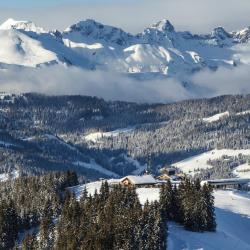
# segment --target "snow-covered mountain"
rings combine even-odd
[[[86,69],[110,69],[118,72],[146,74],[156,73],[165,75],[182,77],[186,75],[200,70],[204,68],[216,69],[220,66],[230,67],[234,67],[238,65],[250,64],[250,56],[248,56],[250,51],[250,27],[246,28],[240,31],[228,32],[221,27],[215,28],[210,34],[204,35],[191,34],[190,32],[178,32],[168,20],[163,20],[156,23],[139,34],[133,35],[126,32],[119,28],[101,24],[93,20],[81,21],[71,26],[62,32],[57,30],[53,31],[49,31],[37,26],[33,22],[27,21],[17,21],[10,19],[0,25],[0,62],[1,68],[5,68],[13,66],[40,67],[44,65],[61,64],[68,66],[72,65]]]

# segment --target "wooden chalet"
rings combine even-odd
[[[134,176],[130,175],[125,177],[120,180],[120,184],[125,185],[123,186],[127,186],[146,187],[152,187],[156,185],[158,183],[152,175]]]

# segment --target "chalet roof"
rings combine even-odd
[[[138,176],[130,175],[125,177],[120,180],[122,183],[125,179],[129,179],[131,183],[135,185],[142,184],[156,184],[156,180],[155,179],[152,175],[148,175]]]

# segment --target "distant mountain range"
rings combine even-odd
[[[246,65],[250,64],[250,27],[244,29],[239,31],[228,32],[221,27],[215,28],[210,34],[200,35],[193,34],[187,31],[183,32],[176,31],[173,25],[167,20],[163,20],[156,23],[139,34],[133,35],[118,28],[102,24],[92,20],[81,21],[71,26],[61,33],[59,30],[49,31],[37,26],[33,22],[27,21],[17,21],[10,19],[0,25],[0,68],[5,69],[19,67],[42,67],[57,64],[61,64],[69,67],[73,65],[81,68],[93,70],[98,69],[126,73],[135,73],[141,76],[161,75],[178,77],[180,79],[185,79],[185,76],[205,68],[215,70],[220,66],[231,68],[241,65]]]

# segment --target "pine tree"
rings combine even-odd
[[[154,214],[154,222],[153,231],[154,245],[152,249],[159,250],[165,250],[166,248],[167,230],[167,224],[162,213],[161,209],[159,209],[159,204],[158,202],[154,202],[153,206]]]
[[[174,202],[175,200],[173,191],[171,182],[168,180],[167,184],[162,186],[160,192],[160,204],[164,217],[169,220],[173,220],[174,218]]]
[[[208,185],[204,184],[202,188],[202,194],[204,209],[205,211],[206,227],[205,229],[208,231],[215,231],[216,229],[216,221],[214,205],[214,198],[212,193],[213,191],[212,187]]]
[[[15,209],[14,202],[11,200],[8,202],[4,200],[0,202],[0,249],[10,249],[14,247],[18,234],[18,217]]]
[[[173,219],[175,222],[182,223],[183,221],[183,212],[181,204],[182,203],[181,198],[181,193],[180,195],[181,189],[177,189],[177,188],[176,184],[173,189],[173,199],[172,203],[173,207],[172,206],[173,212]]]
[[[48,200],[45,205],[45,207],[42,215],[40,227],[39,242],[39,248],[42,250],[50,250],[52,247],[54,243],[54,231],[53,216],[52,205],[50,201]]]

